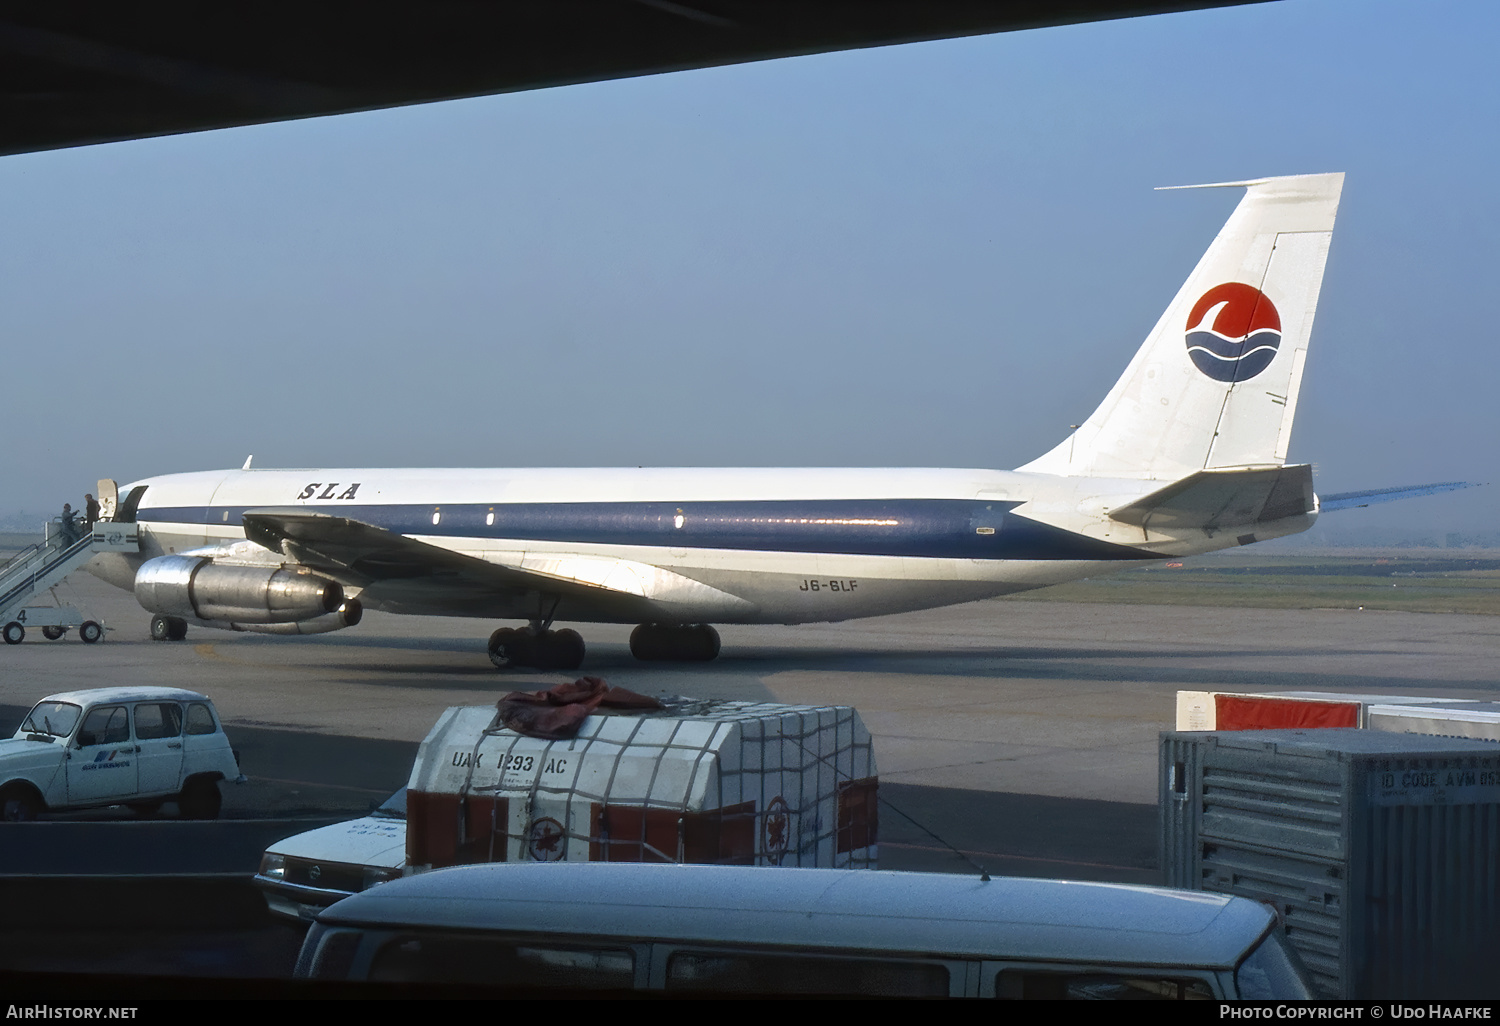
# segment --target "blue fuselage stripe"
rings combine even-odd
[[[1145,559],[1153,554],[1064,531],[1012,513],[1016,502],[940,499],[789,501],[785,500],[696,502],[520,503],[442,505],[326,503],[298,508],[347,518],[404,535],[582,544],[893,556],[993,559]],[[255,507],[162,507],[139,510],[137,520],[148,525],[242,526],[242,514]]]

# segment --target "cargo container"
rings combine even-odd
[[[1500,941],[1500,746],[1488,741],[1340,728],[1301,731],[1165,732],[1160,743],[1161,861],[1167,886],[1235,894],[1272,903],[1283,915],[1289,942],[1301,955],[1321,996],[1332,998],[1500,998],[1500,976],[1493,968]]]
[[[1458,699],[1303,691],[1256,693],[1181,691],[1177,692],[1176,729],[1182,731],[1234,730],[1336,727],[1356,727],[1377,730],[1500,740],[1500,702]]]
[[[873,868],[877,861],[877,772],[870,737],[854,708],[666,698],[661,711],[595,712],[583,720],[576,736],[559,741],[522,735],[503,725],[495,707],[448,708],[421,745],[408,785],[407,862],[415,870],[467,863],[548,861],[671,862],[818,867]]]

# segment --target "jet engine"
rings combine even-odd
[[[352,619],[339,612],[345,603],[343,588],[338,582],[306,570],[275,566],[219,564],[209,557],[167,554],[144,562],[135,576],[134,593],[142,608],[161,616],[200,621],[227,621],[213,626],[291,625],[306,621],[322,620],[309,634],[358,623],[357,604]],[[336,619],[343,622],[325,627]]]
[[[240,622],[213,626],[227,626],[233,630],[266,634],[289,635],[305,635],[329,632],[357,625],[362,618],[363,607],[359,599],[346,599],[335,611],[310,619],[287,623],[255,624]]]

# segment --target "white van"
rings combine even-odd
[[[635,990],[738,994],[1035,998],[1306,999],[1312,996],[1305,976],[1284,942],[1273,910],[1255,901],[1226,895],[1085,882],[858,870],[637,863],[559,863],[469,865],[411,876],[340,902],[319,915],[302,948],[295,975],[314,979],[474,985],[525,990]]]

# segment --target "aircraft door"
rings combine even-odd
[[[100,508],[99,514],[100,520],[113,520],[118,506],[118,484],[112,479],[99,479],[96,486],[96,498]]]

